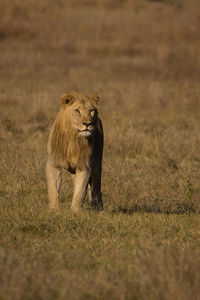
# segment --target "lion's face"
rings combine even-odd
[[[98,93],[89,98],[81,94],[71,95],[66,95],[66,94],[62,97],[64,113],[71,126],[80,136],[89,137],[91,136],[95,129],[96,125],[96,121],[98,112],[97,110],[97,106],[99,99]]]

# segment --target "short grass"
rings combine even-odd
[[[199,117],[200,103],[199,71],[200,67],[200,43],[199,39],[200,17],[200,8],[198,0],[182,1],[116,1],[112,0],[94,1],[87,0],[65,1],[12,1],[2,0],[0,14],[1,21],[0,28],[0,178],[0,299],[177,299],[198,299],[200,292],[200,223],[199,219],[200,207],[199,197],[200,191],[200,121]],[[69,210],[73,191],[69,174],[64,174],[59,211],[52,214],[48,209],[47,192],[45,174],[46,146],[50,126],[59,108],[61,95],[73,90],[91,93],[98,91],[102,96],[100,111],[105,133],[105,146],[103,162],[102,191],[105,210],[100,213],[92,211],[86,199],[82,215],[73,215]]]

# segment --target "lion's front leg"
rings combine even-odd
[[[76,212],[80,211],[86,193],[88,182],[90,175],[91,171],[89,170],[85,170],[83,171],[77,170],[74,182],[74,194],[73,196],[71,208],[73,212],[78,213]]]
[[[61,182],[61,170],[58,168],[53,167],[51,163],[48,159],[46,166],[46,172],[48,189],[49,205],[50,209],[58,209],[59,207],[59,194]]]

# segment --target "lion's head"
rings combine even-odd
[[[88,137],[90,137],[94,131],[95,127],[96,127],[96,123],[98,112],[97,108],[99,103],[100,98],[99,94],[96,93],[90,97],[84,96],[83,94],[77,93],[73,93],[71,94],[64,94],[62,97],[62,116],[66,121],[71,128],[81,136]]]

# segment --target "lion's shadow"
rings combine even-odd
[[[123,214],[132,215],[136,213],[142,213],[163,214],[174,215],[193,214],[198,213],[195,208],[196,207],[190,206],[180,206],[175,209],[169,209],[171,208],[165,209],[160,209],[160,208],[144,206],[145,207],[139,207],[135,205],[135,206],[130,207],[126,207],[120,206],[117,207],[111,211],[114,214],[118,214],[122,213]]]

